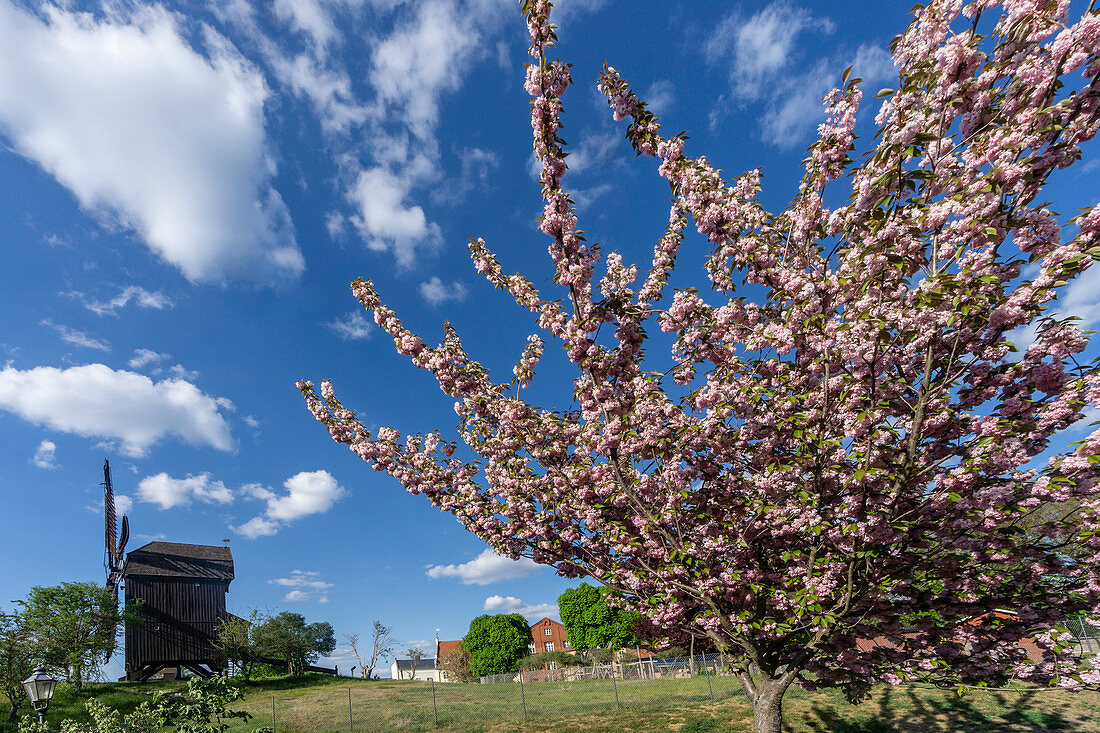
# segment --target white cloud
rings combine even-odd
[[[110,348],[109,344],[104,341],[92,338],[83,332],[63,325],[55,324],[50,319],[43,319],[39,324],[52,328],[64,342],[80,347],[109,352]]]
[[[525,558],[515,561],[498,555],[490,549],[486,549],[474,560],[461,564],[437,565],[429,566],[426,574],[432,579],[449,578],[458,578],[465,585],[485,585],[497,582],[525,577],[535,571],[540,566],[532,560]]]
[[[168,296],[160,292],[151,292],[139,286],[129,286],[120,290],[119,294],[108,301],[89,301],[84,303],[85,307],[98,315],[117,315],[118,310],[132,304],[139,308],[161,310],[171,307],[174,303]],[[74,297],[83,298],[83,293],[73,293]]]
[[[805,141],[825,115],[820,99],[841,81],[841,69],[853,65],[852,75],[863,78],[870,86],[888,79],[895,73],[890,55],[879,46],[861,45],[854,54],[838,53],[812,63],[804,61],[802,36],[807,33],[832,33],[836,26],[829,19],[817,17],[785,0],[780,0],[747,17],[736,9],[726,16],[703,45],[703,53],[711,65],[728,64],[731,89],[723,104],[727,106],[763,105],[765,112],[760,116],[762,140],[780,147],[792,147]],[[723,111],[717,108],[711,115],[711,127],[716,127]]]
[[[371,164],[362,166],[345,195],[356,211],[350,218],[371,250],[392,252],[401,267],[412,267],[419,250],[437,246],[442,238],[438,224],[431,221],[422,206],[414,202],[414,191],[439,179],[439,146],[436,137],[442,96],[459,88],[477,56],[489,56],[492,52],[484,38],[501,22],[506,5],[495,0],[473,0],[461,4],[452,0],[427,0],[397,23],[391,34],[375,42],[367,78],[375,95],[366,120],[372,127]],[[487,153],[465,151],[471,172],[490,165]],[[457,189],[436,194],[442,198],[456,198],[466,184],[460,182]]]
[[[510,596],[493,595],[486,598],[483,609],[487,612],[496,613],[517,613],[529,620],[536,620],[546,617],[558,617],[560,611],[555,603],[529,604],[516,597]]]
[[[179,364],[175,364],[167,369],[167,372],[177,379],[191,381],[197,379],[199,375],[198,371],[188,369]]]
[[[292,588],[282,600],[291,602],[306,601],[315,599],[320,603],[328,603],[327,591],[335,587],[333,583],[326,582],[320,579],[320,572],[295,570],[290,573],[288,577],[270,579],[268,583]]]
[[[260,515],[241,525],[232,529],[250,539],[255,539],[259,537],[276,535],[280,527],[279,523],[270,521]]]
[[[381,42],[374,50],[369,77],[374,84],[380,101],[386,108],[388,118],[398,116],[418,139],[427,140],[434,139],[434,128],[438,120],[439,95],[444,91],[456,89],[462,80],[460,73],[466,65],[462,62],[478,48],[479,34],[453,3],[442,0],[429,0],[418,7],[415,17]]]
[[[272,7],[276,16],[281,20],[288,22],[293,28],[309,37],[318,53],[323,54],[328,45],[339,38],[338,32],[331,18],[316,0],[275,0]]]
[[[120,494],[114,494],[114,501],[117,515],[125,515],[132,509],[134,502],[132,498],[126,495]]]
[[[703,46],[705,57],[712,63],[727,62],[731,64],[730,73],[735,95],[741,98],[754,99],[764,95],[771,80],[792,62],[798,50],[795,41],[801,32],[809,28],[830,31],[831,23],[813,18],[807,11],[781,0],[772,4],[746,19],[740,11],[735,9],[720,22]]]
[[[281,496],[259,484],[249,484],[241,490],[248,495],[266,501],[266,508],[264,513],[235,528],[237,532],[251,539],[275,534],[281,527],[305,516],[326,512],[340,499],[348,495],[347,490],[340,486],[332,475],[325,470],[301,472],[291,477],[283,483],[288,492]]]
[[[311,514],[327,512],[337,500],[347,495],[347,491],[337,483],[336,478],[324,470],[310,472],[301,472],[285,481],[284,486],[288,489],[288,493],[268,500],[266,516],[276,521],[289,522]]]
[[[155,382],[143,375],[127,371],[118,371],[97,363],[63,369],[43,366],[21,371],[8,365],[0,371],[0,407],[30,422],[85,437],[121,440],[123,452],[130,456],[143,456],[148,448],[167,435],[175,435],[192,444],[209,446],[224,451],[233,451],[234,442],[220,409],[232,409],[232,403],[222,398],[211,397],[187,381],[172,379]]]
[[[316,58],[307,54],[300,54],[290,59],[271,51],[267,56],[278,79],[295,93],[311,102],[324,130],[331,133],[348,131],[351,126],[364,123],[368,115],[368,109],[356,101],[348,74],[344,71],[327,68]]]
[[[448,300],[461,301],[467,296],[467,288],[461,282],[454,282],[449,286],[443,283],[438,276],[433,276],[427,281],[421,283],[419,287],[421,295],[429,304],[436,306]]]
[[[179,479],[173,478],[163,472],[140,480],[136,490],[140,501],[157,504],[162,509],[168,509],[178,506],[187,506],[194,500],[206,503],[216,503],[225,504],[232,503],[234,499],[232,492],[220,481],[215,481],[208,472]]]
[[[594,168],[602,168],[611,162],[617,152],[624,150],[625,142],[619,132],[611,132],[603,135],[598,134],[585,136],[578,145],[569,149],[569,155],[566,161],[569,172],[578,173]]]
[[[31,461],[33,465],[45,469],[55,469],[58,467],[56,463],[56,444],[48,440],[42,440],[39,445]]]
[[[356,184],[346,195],[358,212],[350,218],[367,242],[368,248],[375,251],[391,251],[401,266],[410,267],[414,263],[417,247],[435,247],[442,240],[439,225],[428,221],[422,206],[407,203],[414,180],[408,173],[398,177],[382,166],[360,171]]]
[[[135,350],[134,355],[128,360],[127,365],[133,369],[138,369],[170,359],[171,355],[167,353],[159,353],[149,349],[140,348]],[[149,371],[154,375],[169,374],[176,380],[193,381],[199,377],[199,371],[189,370],[179,363],[166,368],[156,367]]]
[[[135,349],[133,357],[126,364],[133,369],[139,369],[145,366],[167,359],[170,355],[143,348]]]
[[[573,189],[571,193],[577,209],[582,210],[588,209],[597,199],[611,192],[613,188],[611,184],[605,183],[588,188],[582,189]]]
[[[204,26],[205,58],[182,38],[177,17],[159,7],[137,6],[125,18],[118,5],[109,17],[99,19],[46,4],[40,18],[2,1],[0,5],[0,120],[16,151],[40,165],[73,193],[84,209],[137,232],[152,251],[192,280],[220,282],[235,277],[275,280],[299,274],[304,266],[285,204],[270,183],[275,169],[266,149],[263,108],[268,94],[262,75],[223,38]]]
[[[652,83],[645,93],[643,99],[651,111],[658,115],[663,115],[668,113],[675,102],[675,85],[669,80],[663,78]]]
[[[325,325],[331,329],[343,340],[364,340],[369,338],[374,327],[365,317],[362,311],[351,311],[342,319],[338,319]]]

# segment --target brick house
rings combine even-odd
[[[437,668],[440,672],[440,682],[449,682],[458,681],[458,676],[450,669],[453,662],[452,653],[460,649],[463,643],[461,640],[440,641],[437,635],[436,642],[436,650]]]
[[[573,650],[569,643],[567,633],[563,624],[547,617],[545,617],[531,625],[532,644],[528,646],[531,653],[541,653],[553,651],[559,651],[572,652]]]

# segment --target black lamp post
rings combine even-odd
[[[44,667],[38,667],[33,674],[22,683],[35,710],[38,714],[40,723],[45,724],[45,715],[51,701],[57,681],[47,673]]]

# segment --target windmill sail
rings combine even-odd
[[[117,533],[116,512],[114,500],[109,462],[105,460],[103,469],[104,479],[103,485],[104,489],[105,542],[106,557],[109,571],[114,570],[114,560],[117,549]]]
[[[121,570],[123,563],[125,547],[129,538],[129,527],[128,518],[124,515],[122,518],[120,535],[115,556],[115,565],[116,569]]]
[[[124,516],[122,520],[122,539],[119,543],[116,510],[110,471],[109,461],[105,460],[103,469],[104,481],[105,553],[104,562],[108,585],[117,589],[120,581],[124,547],[129,535],[128,519]]]

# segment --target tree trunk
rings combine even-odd
[[[778,677],[762,676],[756,681],[746,672],[740,672],[738,676],[743,688],[753,707],[754,733],[782,733],[782,698],[793,680],[793,674],[784,674]]]
[[[762,692],[758,690],[757,696],[753,701],[754,733],[782,733],[782,699],[784,691],[772,691]]]
[[[10,723],[14,723],[18,721],[18,714],[19,704],[16,700],[10,703],[10,708],[7,720]]]

